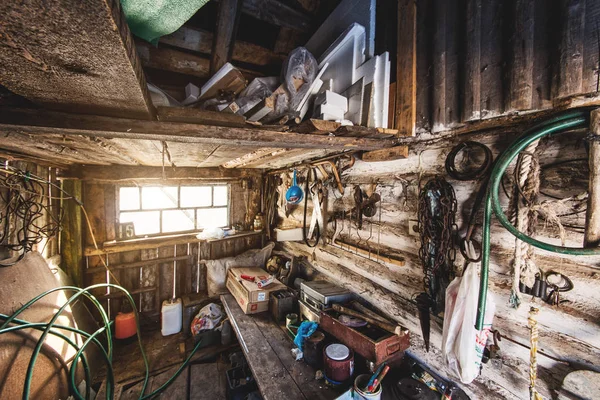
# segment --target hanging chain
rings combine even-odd
[[[444,303],[444,292],[451,278],[452,268],[456,253],[454,245],[454,234],[456,230],[455,216],[457,208],[457,203],[453,187],[443,178],[438,176],[432,179],[424,186],[419,195],[418,215],[421,244],[419,255],[423,266],[425,292],[429,293],[434,313],[442,311]]]

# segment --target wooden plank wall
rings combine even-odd
[[[417,0],[417,26],[416,31],[417,53],[417,93],[416,97],[417,133],[445,131],[464,124],[510,114],[549,109],[574,96],[597,93],[599,89],[599,34],[600,3],[593,0]],[[400,39],[398,49],[404,48]]]
[[[217,259],[237,255],[249,249],[261,247],[262,239],[260,235],[236,238],[210,243],[203,242],[178,245],[176,249],[176,257],[190,255],[189,260],[177,260],[176,296],[206,291],[206,275],[204,266],[200,264],[200,288],[196,287],[197,275],[197,260]],[[163,263],[112,271],[120,285],[130,291],[136,292],[133,296],[138,309],[150,315],[160,312],[162,301],[173,297],[173,260]],[[99,245],[104,242],[116,239],[115,222],[117,217],[116,196],[118,184],[86,182],[83,188],[83,201],[90,218],[95,238]],[[259,179],[256,179],[252,190],[242,189],[240,181],[232,181],[230,185],[231,191],[231,200],[230,211],[232,224],[240,223],[249,224],[259,210],[260,192]],[[176,246],[171,245],[165,246],[157,244],[156,248],[108,254],[108,267],[116,265],[160,258],[173,258]],[[106,282],[106,270],[85,274],[85,286]],[[84,268],[103,267],[100,256],[88,256]],[[110,304],[111,315],[121,311],[122,299],[111,299]],[[87,248],[93,248],[93,241],[85,225],[84,244]],[[99,297],[104,294],[105,290],[96,290]]]
[[[8,160],[0,157],[0,162],[3,166],[6,161],[11,166],[24,171],[28,171],[32,174],[51,181],[58,185],[61,185],[56,179],[56,168],[53,168],[26,161]],[[53,258],[52,263],[55,267],[60,264],[59,249],[59,237],[56,235],[34,246],[34,251],[39,251],[46,260]],[[54,214],[54,218],[58,218],[60,205],[60,192],[56,187],[49,188],[49,185],[44,185],[44,189],[45,195],[43,200],[43,204],[48,206],[51,201],[51,206],[50,210]],[[4,202],[8,189],[4,187],[0,187],[0,211],[7,205]],[[45,211],[37,223],[41,226],[45,226],[49,221],[50,217]],[[17,242],[14,236],[10,241]]]
[[[328,215],[345,210],[347,219],[353,206],[353,188],[356,183],[368,193],[374,190],[382,196],[381,217],[365,218],[362,230],[357,231],[355,223],[337,221],[340,232],[338,239],[371,251],[372,259],[379,252],[402,257],[407,261],[404,267],[389,263],[379,263],[360,255],[328,245],[312,249],[299,242],[286,242],[285,249],[296,255],[304,255],[316,270],[359,294],[381,310],[410,329],[412,346],[410,350],[436,370],[454,379],[443,361],[441,353],[441,319],[434,318],[432,324],[432,349],[428,354],[424,351],[414,297],[423,290],[423,273],[418,254],[421,239],[408,231],[411,221],[416,221],[419,189],[435,174],[445,175],[444,162],[449,151],[460,140],[475,140],[487,144],[496,156],[523,131],[521,126],[502,130],[420,142],[411,144],[408,159],[369,163],[357,161],[354,167],[344,172],[345,196],[330,187],[328,198]],[[570,276],[576,288],[562,296],[567,302],[556,308],[524,296],[522,306],[516,310],[508,305],[511,283],[511,268],[515,239],[495,222],[492,228],[492,254],[490,276],[490,289],[497,306],[494,326],[504,337],[501,343],[501,358],[484,366],[482,375],[473,383],[464,388],[477,399],[528,399],[529,337],[527,314],[530,303],[541,309],[539,316],[540,335],[538,361],[538,388],[546,398],[555,398],[565,374],[580,365],[600,365],[600,328],[597,323],[600,317],[600,276],[598,272],[598,260],[590,257],[559,257],[555,254],[537,251],[536,262],[545,271],[556,270]],[[587,165],[584,161],[544,170],[542,177],[544,191],[562,197],[584,192],[587,186]],[[539,150],[542,165],[558,160],[586,157],[583,139],[585,132],[563,134],[549,141],[543,141]],[[464,235],[469,215],[479,183],[448,180],[455,189],[458,202],[457,223],[460,236]],[[302,204],[286,219],[283,208],[278,209],[282,227],[302,227]],[[583,233],[567,229],[567,245],[582,247]],[[584,226],[585,211],[563,220],[565,224]],[[539,230],[554,243],[559,243],[555,231],[540,224]],[[458,270],[462,269],[464,262],[458,253],[455,265]],[[332,237],[333,223],[328,226],[328,236]],[[480,240],[481,226],[476,229],[476,238]]]

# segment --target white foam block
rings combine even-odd
[[[316,105],[326,104],[332,106],[334,106],[346,112],[348,111],[348,102],[347,98],[337,93],[328,90],[322,93],[321,93],[316,97],[315,102]]]
[[[344,119],[344,117],[345,111],[339,108],[332,105],[324,104],[317,106],[317,114],[321,115],[325,115],[329,118],[324,118],[322,119],[331,120],[340,120]]]

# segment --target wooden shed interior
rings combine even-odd
[[[0,2],[0,398],[171,399],[347,399],[423,399],[595,399],[600,391],[600,4],[593,0],[63,0],[54,2],[24,0]]]

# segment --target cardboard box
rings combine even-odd
[[[245,275],[257,277],[266,277],[270,274],[261,268],[251,267],[253,268],[230,268],[227,275],[226,287],[234,297],[245,314],[253,314],[268,311],[269,307],[269,293],[279,290],[286,289],[285,285],[275,279],[271,284],[264,288],[259,289],[256,283],[242,279],[240,275]]]

